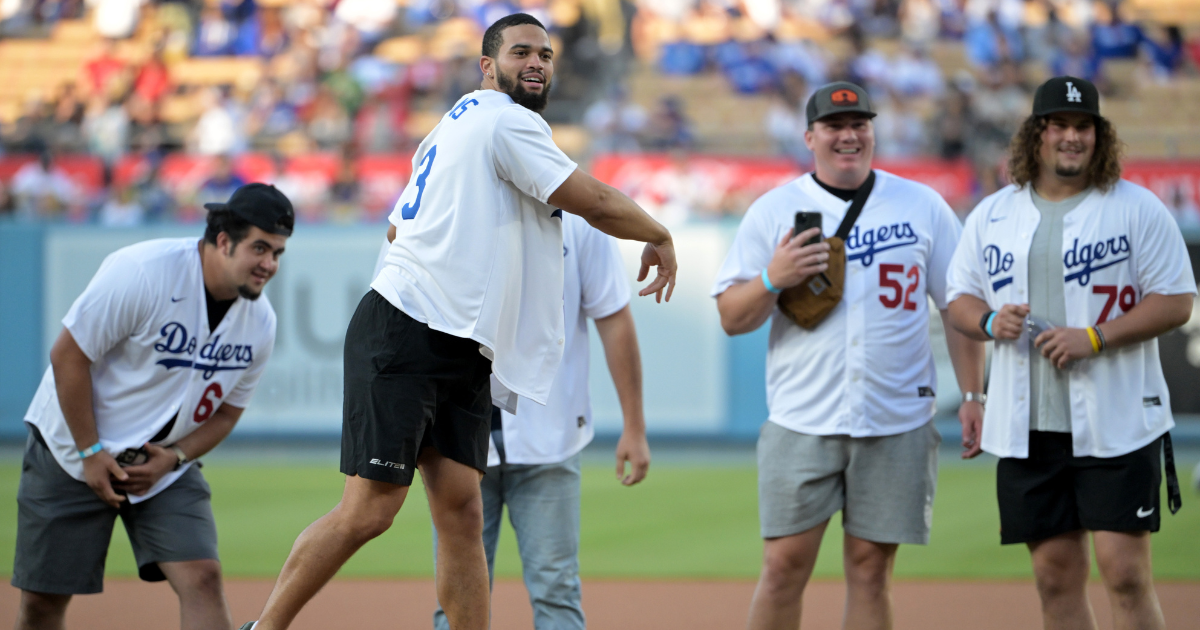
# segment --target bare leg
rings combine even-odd
[[[340,568],[362,545],[386,531],[403,504],[409,488],[349,475],[346,481],[343,498],[333,510],[309,526],[297,539],[275,585],[255,630],[283,630],[289,626],[301,609],[336,573]]]
[[[1097,531],[1093,533],[1097,563],[1112,606],[1114,630],[1163,630],[1166,626],[1152,580],[1150,532],[1119,532]]]
[[[490,593],[487,561],[482,541],[483,521],[483,508],[480,488],[481,474],[478,470],[444,457],[434,449],[426,447],[421,453],[418,462],[427,493],[433,522],[437,531],[436,578],[437,596],[452,630],[487,630],[490,618]]]
[[[844,534],[844,567],[847,586],[847,595],[844,622],[845,630],[890,630],[892,626],[891,577],[898,545],[874,542]]]
[[[181,630],[215,630],[232,629],[233,621],[223,590],[220,563],[216,560],[199,560],[194,561],[158,563],[160,568],[180,600]]]
[[[1096,625],[1086,590],[1090,564],[1086,533],[1082,529],[1029,544],[1038,592],[1041,600],[1045,630],[1096,630]]]
[[[22,590],[21,595],[20,605],[14,630],[63,630],[66,608],[72,596],[68,595],[40,593]]]
[[[800,625],[802,595],[814,568],[821,540],[828,523],[827,520],[813,528],[795,535],[764,540],[764,556],[762,572],[752,600],[747,626],[748,630],[796,630]]]

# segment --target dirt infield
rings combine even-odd
[[[584,606],[592,630],[725,630],[742,628],[754,585],[746,582],[665,582],[589,581],[584,584]],[[905,582],[896,583],[895,594],[895,630],[940,630],[944,629],[1001,630],[1041,627],[1036,595],[1031,583],[945,582]],[[345,628],[429,629],[434,600],[434,585],[428,581],[367,581],[337,580],[320,593],[294,624],[294,630],[339,630]],[[178,628],[178,605],[166,583],[152,584],[123,580],[108,580],[105,594],[75,598],[68,615],[67,628],[95,630],[170,630]],[[1200,628],[1200,583],[1170,583],[1157,585],[1169,628]],[[532,630],[532,618],[524,587],[520,582],[503,581],[496,584],[492,629],[497,630]],[[838,582],[815,582],[805,595],[804,628],[839,628],[845,590]],[[270,581],[229,580],[227,589],[235,619],[239,624],[254,617],[270,592]],[[0,588],[0,628],[11,628],[14,622],[19,592],[11,587]],[[1107,599],[1099,585],[1092,583],[1091,597],[1102,629],[1110,628]]]

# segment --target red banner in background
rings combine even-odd
[[[390,154],[388,155],[367,155],[360,158],[357,163],[358,175],[361,186],[361,199],[370,214],[388,215],[410,178],[412,166],[412,154]]]
[[[278,159],[265,154],[246,153],[232,159],[233,172],[247,182],[255,181],[276,184],[289,195],[302,221],[323,221],[331,219],[329,211],[331,188],[342,165],[340,157],[334,154],[310,154]],[[374,220],[389,212],[408,181],[411,171],[411,154],[363,155],[353,161],[354,179],[358,185],[356,209],[342,218],[349,220]],[[201,219],[199,208],[203,203],[223,200],[199,198],[199,192],[212,175],[218,158],[183,154],[167,154],[159,166],[159,180],[181,205],[177,219],[187,221]],[[87,155],[62,155],[54,158],[53,168],[60,169],[77,189],[80,209],[103,191],[105,167],[98,157]],[[141,155],[127,155],[113,165],[112,181],[115,186],[130,185],[147,176],[150,162]],[[8,186],[21,168],[38,160],[36,155],[0,155],[0,182]],[[87,219],[77,212],[71,215],[75,221]]]
[[[593,174],[599,179],[625,192],[652,212],[669,221],[690,208],[693,215],[742,214],[758,196],[806,172],[793,161],[777,158],[720,157],[653,154],[601,155],[593,161]],[[900,161],[875,161],[875,168],[930,185],[954,207],[970,203],[973,193],[973,171],[968,163],[921,159]]]
[[[246,153],[233,159],[233,171],[244,180],[275,184],[290,197],[302,221],[326,221],[331,188],[342,165],[340,157],[334,154],[307,154],[276,160],[265,154]],[[389,211],[408,181],[411,170],[411,154],[364,155],[354,160],[352,167],[360,189],[358,203],[366,214],[353,219],[373,219]],[[160,173],[161,182],[185,205],[197,205],[214,200],[196,198],[197,193],[213,173],[218,158],[177,154],[170,154],[163,160]],[[129,183],[145,175],[149,165],[145,157],[127,156],[114,169],[114,181],[119,184]]]
[[[103,186],[103,162],[96,157],[87,155],[63,155],[55,158],[53,163],[55,167],[60,168],[77,188],[79,192],[85,195],[93,194]],[[12,155],[0,156],[0,181],[7,185],[22,167],[38,161],[38,156],[29,154]]]
[[[679,154],[599,155],[592,162],[592,174],[626,193],[662,220],[672,223],[688,219],[742,214],[756,198],[806,171],[788,159]],[[351,220],[376,220],[389,212],[410,177],[412,154],[365,155],[355,159],[352,166],[358,187],[356,211],[331,217],[331,189],[343,164],[335,154],[311,154],[276,160],[267,154],[246,153],[233,159],[234,172],[245,180],[278,184],[292,199],[302,221]],[[1124,163],[1123,177],[1156,193],[1182,222],[1189,217],[1200,226],[1200,161],[1134,161]],[[876,160],[876,168],[932,186],[956,210],[968,211],[976,196],[974,174],[967,162],[919,159],[902,161]],[[199,220],[199,205],[211,199],[199,199],[197,193],[212,175],[216,158],[171,153],[162,160],[160,175],[163,185],[181,202],[181,220]],[[104,189],[104,165],[97,157],[84,155],[57,155],[55,163],[77,188],[83,204]],[[113,183],[118,186],[130,184],[145,176],[149,165],[143,157],[130,155],[113,166]],[[0,155],[0,181],[9,184],[19,169],[37,160],[35,155]],[[73,215],[78,221],[85,218],[79,213]]]
[[[1123,164],[1122,177],[1147,188],[1156,194],[1170,208],[1177,213],[1189,206],[1193,210],[1200,205],[1200,162],[1190,161],[1130,161]]]

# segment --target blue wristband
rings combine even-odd
[[[990,337],[994,339],[994,335],[992,331],[992,325],[994,320],[996,316],[996,312],[992,312],[989,316],[986,322],[985,329],[986,334]]]
[[[776,294],[781,293],[782,289],[777,288],[770,282],[767,271],[767,268],[763,268],[761,274],[761,278],[764,285],[767,290],[772,293]]]
[[[101,451],[102,449],[101,443],[97,442],[97,443],[83,450],[77,451],[80,458],[83,459],[95,454]]]

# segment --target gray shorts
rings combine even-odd
[[[932,422],[905,433],[881,437],[854,438],[844,435],[818,436],[799,433],[768,421],[762,427],[757,447],[761,533],[763,538],[776,538],[804,532],[827,520],[839,510],[843,510],[843,528],[849,534],[865,540],[883,543],[927,544],[932,520],[932,509],[936,485],[938,433]]]
[[[18,491],[17,536],[12,585],[22,590],[54,594],[86,594],[102,592],[104,567],[116,517],[120,515],[130,540],[142,580],[161,581],[165,579],[157,563],[218,558],[216,529],[210,503],[210,488],[195,464],[160,494],[138,504],[122,503],[119,509],[106,505],[85,483],[68,476],[30,426]]]

